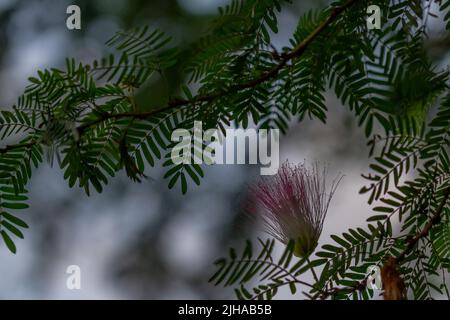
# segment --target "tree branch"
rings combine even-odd
[[[413,238],[409,240],[406,248],[394,259],[397,264],[402,262],[406,257],[414,248],[418,243],[420,239],[427,237],[432,227],[437,224],[441,221],[441,215],[450,195],[450,187],[447,187],[444,191],[443,199],[437,208],[434,214],[421,232],[417,233]],[[367,279],[364,279],[356,285],[352,287],[333,288],[329,290],[324,290],[318,293],[318,298],[325,299],[338,293],[343,292],[349,294],[355,291],[361,291],[365,289],[367,284]]]
[[[231,86],[225,90],[206,95],[199,95],[190,100],[178,99],[174,99],[168,102],[167,106],[146,112],[136,113],[130,113],[130,112],[106,115],[90,123],[84,124],[78,128],[79,133],[81,133],[89,127],[110,119],[128,118],[129,117],[137,119],[144,119],[159,113],[167,111],[179,107],[204,102],[209,102],[214,100],[245,89],[256,87],[256,86],[265,82],[276,78],[280,72],[288,63],[290,61],[303,55],[306,50],[313,41],[331,24],[337,19],[340,14],[360,0],[348,0],[346,3],[339,7],[333,9],[327,19],[326,19],[307,37],[291,51],[281,55],[279,63],[270,70],[262,73],[254,79],[247,82]]]
[[[231,86],[224,90],[206,95],[198,95],[192,99],[174,99],[169,101],[167,106],[149,111],[145,112],[128,112],[113,114],[108,113],[91,122],[83,124],[77,127],[77,131],[80,136],[89,128],[108,120],[115,119],[129,118],[136,119],[145,119],[154,115],[183,106],[199,103],[211,101],[245,89],[251,88],[270,80],[275,79],[283,68],[292,60],[301,56],[315,39],[331,24],[337,19],[340,14],[360,0],[348,0],[346,3],[339,7],[334,8],[326,19],[307,37],[291,51],[280,55],[279,62],[271,70],[262,73],[256,78],[247,82]],[[24,147],[30,147],[36,142],[25,145],[10,145],[0,150],[0,154],[4,154],[8,151]]]
[[[444,195],[442,200],[439,206],[436,210],[436,213],[434,214],[421,232],[415,235],[415,237],[408,241],[408,244],[404,251],[398,256],[395,258],[397,263],[403,261],[408,253],[416,246],[420,239],[427,237],[432,227],[440,222],[442,212],[446,204],[450,194],[450,187],[446,187],[448,188],[444,191]]]

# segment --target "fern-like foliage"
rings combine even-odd
[[[326,120],[323,99],[324,84],[328,84],[340,99],[354,111],[368,138],[369,155],[374,159],[370,167],[373,172],[363,175],[369,182],[360,192],[369,195],[368,203],[375,204],[367,228],[350,229],[341,235],[331,235],[335,243],[325,245],[315,253],[315,259],[305,264],[305,270],[319,268],[321,272],[312,285],[305,293],[309,298],[366,299],[373,297],[374,291],[367,286],[368,266],[381,266],[392,256],[398,263],[409,298],[425,299],[448,294],[445,276],[449,272],[448,255],[450,248],[448,243],[449,149],[448,137],[450,118],[448,100],[448,72],[436,70],[427,59],[423,46],[423,40],[426,35],[426,23],[430,10],[419,1],[377,1],[378,5],[387,13],[381,30],[367,30],[360,24],[352,22],[359,19],[357,7],[365,2],[354,3],[353,10],[343,11],[341,20],[328,28],[335,36],[329,36],[326,31],[319,36],[323,41],[314,42],[297,61],[293,59],[293,64],[281,72],[288,80],[285,87],[299,89],[286,94],[285,102],[293,114],[315,116],[322,121]],[[332,8],[320,13],[309,13],[302,18],[292,41],[293,46],[299,43],[324,21]],[[236,284],[238,298],[252,298],[242,294],[243,286],[251,280],[245,278]],[[392,219],[398,219],[402,226],[399,234],[392,234]],[[439,104],[437,112],[430,118],[429,111],[433,104]],[[233,276],[237,269],[225,269],[221,265],[219,270]],[[443,12],[449,5],[438,2]],[[237,264],[240,260],[235,258],[228,261]],[[410,181],[407,176],[416,177]],[[265,260],[274,259],[272,255]]]
[[[210,280],[217,285],[235,286],[237,297],[247,299],[271,299],[281,286],[289,287],[293,294],[302,291],[308,298],[369,299],[376,293],[367,286],[367,267],[373,266],[383,267],[386,261],[396,261],[409,297],[422,299],[448,294],[445,278],[449,271],[449,162],[450,96],[448,90],[448,70],[438,68],[429,61],[424,44],[428,31],[428,21],[442,15],[448,33],[450,12],[449,1],[349,0],[335,1],[322,10],[311,11],[302,15],[287,47],[275,48],[271,38],[278,30],[277,14],[291,1],[275,0],[232,0],[230,4],[221,8],[208,33],[192,48],[189,56],[181,57],[170,44],[170,37],[159,30],[143,27],[118,33],[106,43],[115,53],[86,65],[68,57],[65,67],[38,71],[14,106],[0,112],[0,137],[17,144],[2,143],[0,150],[0,234],[9,251],[16,252],[14,237],[23,238],[23,229],[29,227],[16,211],[27,208],[27,185],[35,168],[45,160],[60,167],[70,187],[81,187],[89,195],[92,191],[101,192],[118,171],[123,170],[132,181],[143,182],[150,169],[159,163],[164,169],[169,188],[179,187],[184,194],[192,184],[200,184],[204,174],[201,164],[174,164],[171,154],[176,144],[172,139],[173,130],[184,129],[193,134],[195,121],[202,121],[204,130],[219,129],[223,134],[229,125],[245,128],[253,124],[260,128],[276,128],[287,133],[292,119],[316,118],[326,124],[327,118],[325,92],[329,89],[349,108],[367,136],[371,171],[363,175],[368,184],[360,189],[373,207],[366,228],[350,228],[340,235],[332,235],[333,243],[325,244],[308,259],[298,259],[293,256],[293,245],[289,244],[279,258],[275,259],[274,240],[260,241],[257,253],[249,241],[240,255],[233,248],[227,258],[218,261],[218,271]],[[199,88],[193,93],[189,83],[179,88],[179,96],[167,98],[168,104],[154,108],[137,104],[134,93],[152,77],[177,64],[182,57],[188,79]],[[382,29],[367,30],[366,10],[369,5],[378,5],[382,12]],[[191,159],[199,158],[205,145],[201,143],[191,146]],[[313,271],[315,282],[310,284],[300,279],[303,273]],[[393,218],[402,224],[399,233],[393,233]]]
[[[215,261],[218,268],[217,272],[208,280],[216,285],[222,284],[225,286],[236,286],[235,293],[239,299],[255,300],[272,299],[281,287],[288,287],[294,295],[297,291],[298,287],[302,287],[305,283],[297,278],[308,269],[304,267],[308,264],[305,258],[293,264],[293,243],[288,244],[278,260],[274,260],[273,255],[275,247],[275,240],[264,240],[259,239],[259,246],[256,254],[251,242],[247,241],[246,246],[239,257],[234,248],[230,249],[229,256]],[[256,280],[256,284],[252,283]]]

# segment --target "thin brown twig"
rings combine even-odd
[[[206,95],[200,95],[188,100],[180,99],[173,99],[168,102],[167,106],[149,111],[136,113],[134,112],[130,112],[114,114],[108,114],[90,123],[84,124],[78,128],[79,132],[81,133],[89,127],[110,119],[117,119],[131,117],[131,118],[144,119],[159,113],[183,106],[205,102],[209,102],[214,100],[245,89],[252,88],[267,81],[274,79],[287,64],[292,60],[301,56],[315,39],[331,24],[336,20],[339,15],[359,0],[350,0],[341,6],[333,9],[327,19],[325,20],[307,37],[291,51],[280,55],[279,62],[270,70],[262,73],[257,77],[247,82],[231,86],[224,90]]]
[[[407,247],[395,258],[394,258],[397,264],[401,263],[407,256],[415,247],[421,239],[427,237],[432,227],[440,222],[442,213],[450,195],[450,187],[447,187],[444,191],[443,199],[437,208],[436,211],[422,230],[414,236],[414,237],[407,241]],[[317,297],[320,297],[321,299],[325,299],[338,293],[343,292],[347,294],[353,293],[355,291],[361,291],[365,289],[367,284],[367,278],[355,284],[357,285],[350,287],[332,288],[327,290],[323,290],[318,293]]]
[[[271,70],[264,72],[254,79],[244,83],[228,87],[228,89],[206,95],[199,95],[191,99],[186,100],[182,99],[173,99],[164,107],[145,112],[128,112],[113,114],[107,113],[95,120],[78,126],[77,130],[80,136],[90,127],[94,126],[108,120],[115,120],[124,118],[145,119],[157,114],[176,108],[188,105],[211,101],[245,89],[252,88],[267,81],[271,80],[277,77],[281,70],[292,60],[301,56],[315,39],[331,24],[337,19],[339,15],[354,4],[360,0],[349,0],[341,6],[334,8],[326,19],[307,37],[291,51],[280,55],[279,59],[279,63],[274,66]],[[5,153],[11,150],[24,147],[25,145],[12,145],[0,150],[0,154]],[[35,143],[30,144],[34,145]]]

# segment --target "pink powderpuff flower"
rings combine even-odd
[[[326,168],[320,169],[317,163],[310,169],[306,168],[304,164],[292,165],[286,161],[281,167],[276,175],[269,177],[265,177],[255,186],[251,190],[251,195],[254,202],[252,206],[254,212],[261,212],[265,228],[267,233],[285,244],[294,241],[294,254],[299,257],[307,257],[313,252],[317,245],[321,234],[324,220],[332,197],[340,180],[333,180],[329,194],[326,189]]]

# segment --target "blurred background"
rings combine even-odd
[[[206,167],[206,176],[200,187],[193,188],[183,197],[178,189],[169,190],[158,166],[147,173],[153,178],[134,185],[123,174],[112,180],[102,194],[93,194],[89,199],[82,190],[68,188],[58,167],[45,164],[35,172],[30,185],[30,209],[23,211],[20,216],[31,226],[25,233],[25,240],[17,241],[18,253],[14,256],[1,244],[0,249],[0,299],[203,299],[234,298],[232,290],[217,288],[206,282],[215,270],[213,263],[216,259],[227,254],[229,246],[243,247],[244,240],[264,236],[259,225],[248,222],[240,209],[247,187],[259,178],[259,168],[255,166],[235,165]],[[106,54],[105,43],[116,31],[146,24],[160,29],[173,36],[175,45],[186,48],[205,33],[219,6],[227,0],[166,0],[162,1],[134,0],[57,1],[53,0],[0,0],[0,108],[10,108],[26,86],[27,78],[43,68],[64,66],[64,59],[70,56],[87,63]],[[365,198],[357,193],[365,182],[359,174],[367,172],[368,162],[364,134],[356,125],[350,112],[331,93],[327,96],[328,124],[307,120],[301,123],[293,123],[288,134],[281,139],[280,161],[303,162],[321,161],[328,164],[330,180],[340,173],[345,175],[331,202],[320,243],[328,242],[330,234],[344,232],[348,227],[364,226],[370,211]],[[279,16],[280,32],[273,38],[277,48],[286,45],[296,26],[298,17],[310,8],[325,6],[327,1],[303,1],[285,8]],[[443,30],[437,21],[430,28],[429,53],[437,65],[446,66],[450,57],[447,38],[436,30]],[[165,99],[162,80],[154,79],[138,93],[140,100],[156,106]],[[66,27],[66,7],[72,3],[80,6],[82,13],[82,31],[69,31]],[[68,290],[66,286],[66,267],[77,264],[81,268],[82,290]],[[187,79],[183,73],[173,72],[168,75],[171,90]],[[281,292],[278,298],[293,298],[286,292]]]

